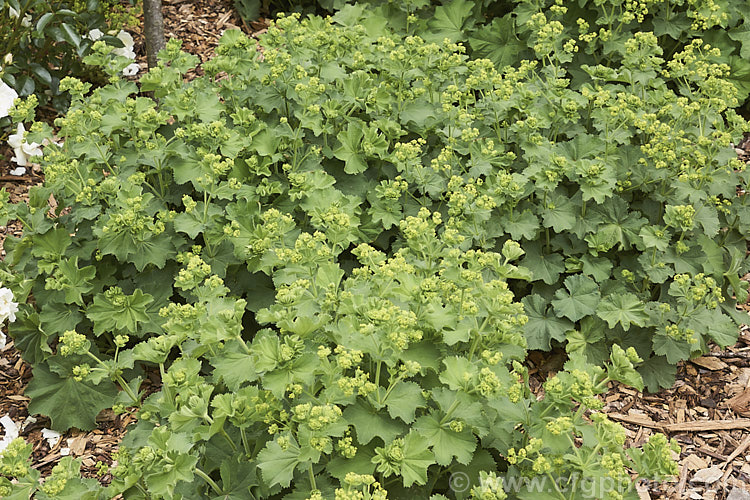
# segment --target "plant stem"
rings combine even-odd
[[[441,425],[443,425],[451,416],[454,411],[458,408],[459,404],[459,403],[458,399],[456,399],[449,408],[446,412],[445,416],[441,419],[440,424]]]
[[[311,488],[313,490],[317,490],[315,478],[312,464],[313,463],[309,464],[308,471]]]
[[[139,398],[133,393],[131,389],[127,383],[122,377],[119,373],[116,377],[117,382],[121,385],[122,389],[126,392],[136,406],[140,402]]]
[[[248,458],[252,455],[249,446],[247,439],[246,429],[243,427],[241,427],[240,430],[243,447]]]
[[[381,373],[382,361],[378,361],[377,367],[376,370],[375,382],[377,389],[377,400],[378,404],[383,404],[381,403],[380,390],[380,377]]]
[[[207,474],[200,469],[196,467],[195,470],[195,474],[205,481],[214,491],[216,494],[221,495],[223,494],[223,491],[214,480],[210,478]]]

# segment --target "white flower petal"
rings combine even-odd
[[[13,295],[10,289],[4,287],[0,289],[0,321],[7,319],[11,322],[15,321],[16,317],[15,314],[18,310],[18,304],[12,301]]]
[[[16,91],[0,79],[0,118],[8,116],[9,110],[13,107],[15,99],[19,97]]]
[[[27,158],[23,151],[23,149],[19,147],[20,148],[14,148],[14,152],[15,156],[10,160],[16,163],[20,166],[26,166],[27,164]]]
[[[0,423],[3,427],[5,432],[3,440],[11,441],[19,436],[19,429],[16,423],[11,419],[9,415],[6,415],[0,418]]]
[[[133,76],[137,74],[140,70],[140,66],[136,63],[132,63],[123,69],[122,74],[125,76]]]
[[[21,430],[23,433],[28,426],[33,424],[37,422],[36,418],[30,415],[31,416],[27,416],[21,426]]]
[[[7,343],[7,338],[5,334],[1,332],[0,333],[0,350],[4,349],[6,347]]]
[[[39,143],[27,143],[24,138],[25,129],[23,124],[19,123],[17,129],[17,133],[9,136],[8,143],[14,150],[14,157],[10,160],[21,166],[26,166],[28,163],[28,156],[42,156],[43,154]]]
[[[121,40],[125,47],[125,48],[132,49],[134,45],[134,41],[131,34],[125,30],[121,30],[117,35],[117,38]]]
[[[18,18],[19,16],[19,12],[15,9],[13,7],[9,7],[9,17],[14,18]]]
[[[22,166],[20,166],[16,168],[9,171],[10,175],[20,176],[25,174],[26,172],[26,168]]]
[[[91,29],[88,34],[88,38],[92,40],[93,41],[95,41],[102,37],[104,34],[101,30],[97,29]]]
[[[119,56],[124,57],[131,59],[135,59],[135,55],[134,51],[130,48],[126,47],[121,47],[123,48],[117,48],[112,51],[114,54]]]
[[[30,14],[26,14],[22,20],[22,22],[21,23],[23,27],[30,27],[32,18]]]
[[[8,139],[8,144],[13,148],[20,148],[24,138],[25,129],[22,123],[19,123],[17,127],[17,134],[11,134]]]
[[[50,448],[54,448],[59,442],[61,437],[60,433],[51,429],[43,428],[41,432],[42,432],[42,437],[47,440],[48,444],[49,444]]]
[[[70,448],[66,447],[65,448],[61,448],[59,451],[61,456],[66,456],[70,455]]]
[[[24,141],[21,146],[24,152],[28,156],[42,156],[43,154],[39,144],[34,142],[30,144]]]

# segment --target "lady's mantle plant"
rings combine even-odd
[[[419,34],[429,41],[439,42],[446,38],[466,44],[473,58],[488,58],[499,67],[516,64],[522,59],[535,59],[541,52],[569,50],[571,58],[565,65],[572,79],[572,87],[577,90],[587,80],[583,67],[600,64],[612,67],[627,64],[620,48],[637,33],[648,32],[656,36],[657,46],[666,54],[674,54],[697,39],[720,49],[712,61],[726,66],[728,73],[723,77],[738,88],[738,98],[741,104],[750,96],[750,37],[748,33],[750,14],[743,0],[645,0],[633,1],[611,0],[578,0],[574,3],[561,0],[518,0],[492,1],[454,0],[448,2],[361,0],[352,6],[341,0],[318,0],[314,2],[295,2],[296,6],[316,3],[321,9],[345,11],[348,17],[358,18],[369,25],[383,23],[404,34]],[[238,11],[250,21],[255,19],[241,7],[254,3],[250,0],[237,1]],[[534,16],[544,12],[548,20],[541,30]],[[665,75],[666,82],[680,83]]]
[[[63,148],[44,150],[45,185],[32,190],[29,203],[11,209],[26,229],[23,238],[7,241],[7,279],[23,303],[11,333],[34,366],[30,411],[50,414],[56,427],[91,427],[100,408],[139,408],[140,423],[125,443],[114,489],[134,495],[173,496],[251,490],[256,497],[312,498],[365,490],[370,494],[481,496],[487,491],[450,492],[449,474],[464,470],[479,488],[478,473],[557,478],[616,478],[608,491],[616,498],[626,465],[649,477],[672,471],[664,441],[625,454],[614,426],[598,415],[583,423],[609,379],[642,386],[631,364],[638,363],[650,387],[670,383],[669,367],[705,349],[709,339],[726,346],[736,338],[730,297],[746,295],[737,274],[744,269],[748,217],[745,172],[727,145],[748,125],[730,109],[736,92],[703,44],[694,43],[665,61],[649,32],[635,35],[618,48],[625,64],[616,67],[590,66],[580,88],[572,89],[564,66],[576,48],[539,13],[533,18],[540,37],[539,60],[497,70],[488,60],[466,60],[461,46],[361,28],[346,11],[332,20],[283,18],[262,38],[263,54],[241,32],[227,31],[203,78],[185,84],[183,74],[197,62],[170,42],[159,65],[141,79],[141,87],[121,81],[94,91],[73,78],[60,83],[74,96],[70,112],[58,121]],[[521,363],[526,347],[547,349],[552,341],[565,343],[571,358],[567,371],[549,380],[543,401],[530,397]],[[159,368],[164,389],[142,402],[140,387],[144,367]],[[26,140],[39,143],[48,131],[34,124]],[[558,495],[575,499],[581,488],[568,484]],[[100,52],[100,62],[114,74],[120,70]]]
[[[255,316],[263,327],[246,340],[246,300],[230,298],[223,280],[210,272],[197,247],[179,257],[184,265],[174,282],[188,301],[172,302],[161,311],[164,333],[124,350],[129,338],[117,337],[115,357],[110,363],[95,356],[85,336],[69,330],[61,338],[57,351],[67,359],[77,359],[73,377],[94,382],[112,375],[116,367],[139,361],[159,365],[163,389],[145,399],[139,411],[139,423],[129,433],[118,452],[113,483],[107,490],[92,488],[92,480],[79,480],[77,462],[63,461],[37,491],[38,499],[85,491],[93,498],[109,498],[121,492],[128,498],[236,497],[241,498],[401,498],[411,494],[423,499],[441,491],[453,498],[506,498],[503,480],[515,485],[512,498],[535,494],[530,478],[541,480],[553,498],[579,498],[582,490],[602,499],[634,496],[626,466],[652,479],[677,472],[665,439],[655,435],[643,449],[623,450],[625,431],[597,411],[603,404],[595,396],[613,379],[640,386],[641,382],[632,365],[641,361],[631,347],[627,352],[615,346],[606,371],[573,356],[565,371],[547,380],[544,400],[538,401],[528,388],[528,374],[520,361],[525,357],[522,306],[514,301],[505,279],[524,279],[528,272],[510,263],[524,253],[513,241],[505,243],[500,253],[479,250],[462,252],[440,236],[441,216],[424,209],[399,223],[401,248],[391,257],[364,243],[352,250],[359,263],[348,277],[335,260],[341,251],[322,233],[297,233],[293,225],[275,232],[275,240],[288,242],[268,251],[276,260],[272,274],[277,283],[276,301]],[[29,492],[28,469],[2,469],[4,462],[23,468],[29,452],[19,439],[0,459],[0,474],[22,476],[17,485],[6,485],[6,493]],[[271,208],[269,217],[284,217]],[[136,391],[140,379],[128,386]]]

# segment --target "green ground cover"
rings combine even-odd
[[[373,19],[362,5],[342,6],[332,18],[281,16],[256,45],[239,31],[227,31],[202,77],[187,83],[182,76],[198,62],[171,41],[157,66],[135,83],[117,78],[127,62],[100,44],[86,58],[113,79],[100,89],[70,77],[59,85],[73,100],[67,113],[56,121],[63,144],[44,147],[45,184],[32,189],[28,205],[3,205],[3,218],[23,221],[24,237],[8,240],[0,279],[21,304],[9,332],[34,368],[29,411],[49,415],[55,428],[92,428],[100,409],[137,412],[138,422],[123,441],[110,488],[78,476],[78,462],[65,457],[43,484],[27,463],[30,447],[17,439],[0,456],[0,489],[11,498],[70,498],[277,498],[637,498],[630,473],[656,481],[676,471],[667,439],[658,434],[642,447],[623,450],[624,430],[601,413],[600,394],[611,380],[650,390],[672,384],[675,363],[706,351],[709,342],[730,346],[737,337],[736,298],[746,299],[748,211],[744,190],[749,177],[730,146],[749,126],[736,111],[747,95],[726,53],[748,51],[735,1],[712,10],[702,3],[577,2],[574,6],[528,2],[509,4],[488,22],[511,40],[484,54],[478,44],[490,5],[456,2],[398,13],[390,3]],[[530,393],[524,360],[527,350],[563,346],[569,356],[564,370],[546,381],[542,400]],[[19,100],[9,114],[18,123],[30,124],[26,142],[40,144],[52,134],[48,125],[33,123],[34,99]],[[140,385],[147,370],[161,372],[161,391],[144,398]],[[657,13],[667,8],[676,26],[659,26]],[[404,18],[402,31],[383,20]]]

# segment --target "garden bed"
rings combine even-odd
[[[641,492],[644,498],[696,498],[726,499],[733,488],[750,487],[750,469],[745,458],[750,452],[750,404],[743,406],[750,394],[750,333],[742,329],[738,343],[723,351],[715,349],[708,355],[679,365],[677,381],[673,387],[654,394],[646,394],[618,385],[614,386],[604,395],[605,409],[612,419],[620,421],[628,430],[628,445],[642,445],[653,431],[662,431],[677,439],[682,449],[679,459],[681,474],[673,483],[648,484],[648,492]],[[83,474],[89,477],[97,477],[97,463],[111,464],[113,451],[133,418],[127,414],[115,415],[109,410],[102,412],[97,420],[98,428],[90,432],[68,431],[52,448],[41,433],[48,423],[45,419],[27,420],[28,399],[22,394],[32,372],[9,343],[0,353],[0,416],[8,415],[17,423],[27,422],[20,434],[34,446],[34,466],[46,474],[64,453],[83,458]],[[179,1],[165,2],[165,17],[167,32],[184,40],[183,49],[199,56],[203,63],[213,55],[213,49],[223,30],[244,25],[231,10],[231,2],[225,1],[219,5],[204,0],[195,2]],[[0,148],[0,185],[11,191],[11,202],[22,201],[27,188],[42,181],[41,173],[34,169],[16,179],[9,177],[8,171],[13,168],[7,149]],[[533,351],[527,361],[532,378],[531,389],[539,393],[546,378],[561,368],[563,354]],[[750,156],[750,141],[745,140],[738,145],[738,155],[746,162]],[[144,66],[143,45],[138,33],[136,37],[137,60]],[[21,228],[10,224],[5,233],[20,234]],[[146,382],[156,388],[160,381],[153,374]],[[263,30],[265,24],[252,25],[252,30]],[[105,484],[108,478],[105,474],[101,479]]]

